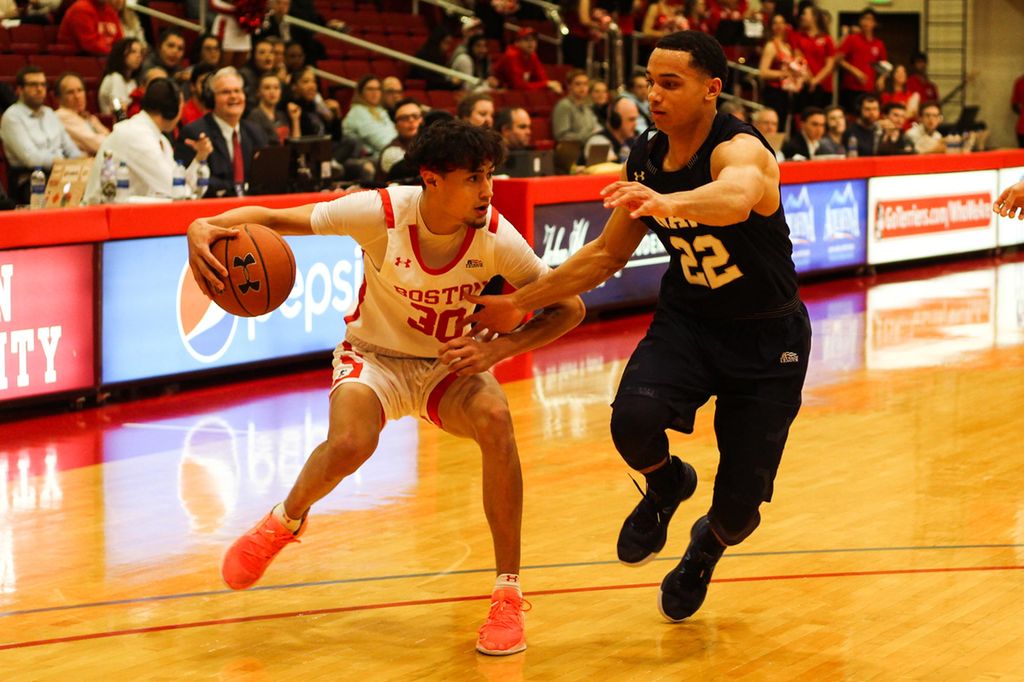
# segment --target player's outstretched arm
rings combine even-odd
[[[1024,220],[1024,179],[1003,191],[999,197],[994,203],[992,210],[1002,217],[1013,218]]]
[[[232,209],[213,217],[197,219],[190,224],[187,230],[189,264],[194,278],[203,293],[212,298],[214,293],[223,292],[223,280],[228,273],[212,254],[210,246],[220,238],[234,238],[237,234],[235,226],[247,223],[261,224],[285,235],[297,235],[312,234],[310,220],[315,203],[284,209],[272,209],[256,206],[245,206]]]
[[[440,351],[440,358],[454,374],[463,376],[484,372],[501,360],[538,348],[549,343],[577,326],[585,316],[585,306],[579,296],[571,296],[550,305],[513,333],[486,340],[469,336],[460,337],[445,344]]]
[[[484,308],[468,318],[474,325],[474,331],[486,328],[494,332],[510,332],[521,323],[526,314],[587,291],[602,283],[623,267],[647,232],[645,224],[631,218],[625,210],[618,209],[613,212],[600,235],[584,246],[554,270],[512,294],[498,296],[466,297]]]
[[[779,203],[779,168],[774,158],[755,137],[747,135],[740,135],[716,147],[711,159],[712,182],[692,190],[662,195],[639,182],[618,181],[602,190],[606,206],[627,209],[631,217],[680,218],[711,226],[724,226],[736,224],[746,219],[753,210],[766,216],[774,213]]]

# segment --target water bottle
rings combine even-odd
[[[30,209],[40,209],[45,207],[45,199],[46,175],[41,167],[36,167],[31,175],[30,184],[31,195],[30,200]]]
[[[180,161],[175,163],[173,174],[171,197],[173,199],[183,199],[187,198],[187,192],[185,180],[186,170],[183,164]]]
[[[197,170],[197,188],[196,193],[199,198],[203,197],[209,188],[210,178],[210,169],[206,160],[202,160]]]
[[[130,195],[130,174],[125,161],[121,161],[118,166],[115,175],[116,184],[115,199],[116,203],[126,203]]]
[[[118,98],[112,98],[112,109],[113,115],[115,122],[119,122],[124,120],[127,118],[126,113],[123,108],[122,104]]]
[[[113,203],[116,195],[116,165],[110,151],[105,151],[103,157],[101,169],[101,192],[103,203]]]
[[[858,158],[858,145],[856,137],[854,135],[850,135],[847,141],[846,158]]]

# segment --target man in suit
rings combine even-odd
[[[826,119],[824,110],[812,106],[804,109],[801,115],[800,133],[792,135],[782,148],[782,152],[787,160],[812,160],[819,152],[819,148],[826,129]]]
[[[194,153],[183,140],[198,140],[203,133],[212,141],[213,151],[208,160],[210,168],[210,183],[207,196],[242,196],[248,183],[252,159],[255,151],[268,145],[265,135],[256,125],[243,120],[246,104],[243,79],[233,67],[224,67],[206,80],[204,95],[209,112],[184,128],[181,143],[176,150],[176,156],[188,165]]]

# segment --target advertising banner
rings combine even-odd
[[[1003,218],[997,216],[998,230],[998,245],[1005,246],[1024,244],[1024,220],[1018,219]],[[999,193],[1014,184],[1024,179],[1024,167],[1016,167],[999,170]]]
[[[866,181],[858,179],[804,184],[783,185],[781,189],[783,205],[793,244],[793,259],[798,273],[807,273],[860,266],[866,262],[865,236],[867,223],[866,214]]]
[[[86,388],[94,384],[93,245],[75,245],[14,250],[0,252],[0,401]]]
[[[870,178],[868,182],[868,262],[874,264],[894,262],[995,248],[996,242],[996,217],[991,208],[996,195],[997,170]]]
[[[200,292],[188,268],[186,244],[184,236],[108,242],[103,245],[102,294],[102,359],[101,382],[107,384],[205,370],[332,349],[344,338],[344,316],[354,309],[363,274],[361,251],[356,243],[348,237],[292,237],[286,238],[295,254],[297,269],[295,286],[285,303],[271,313],[255,318],[238,318],[223,311]]]
[[[549,266],[556,268],[586,243],[594,239],[602,231],[610,213],[599,201],[536,206],[534,218],[534,249]],[[657,298],[661,278],[666,269],[670,257],[654,233],[648,233],[638,247],[625,267],[606,282],[581,296],[587,307],[592,310],[652,302]]]

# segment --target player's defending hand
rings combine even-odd
[[[1005,189],[994,203],[993,211],[1002,217],[1013,218],[1024,220],[1024,180]]]
[[[504,357],[491,343],[468,336],[464,336],[449,341],[439,350],[439,359],[448,366],[449,371],[461,377],[481,373],[486,371]]]
[[[621,207],[630,212],[630,217],[635,219],[645,215],[657,218],[666,218],[672,216],[672,208],[667,198],[639,182],[616,181],[601,190],[605,208],[616,208]]]
[[[491,332],[506,333],[511,332],[521,324],[526,315],[526,311],[521,310],[510,295],[497,295],[479,296],[467,295],[466,300],[484,307],[470,316],[466,320],[473,325],[469,332],[469,336],[475,336],[485,328]]]
[[[219,227],[206,220],[201,218],[190,223],[187,232],[189,265],[193,276],[201,291],[208,297],[212,299],[215,293],[221,293],[224,288],[224,280],[228,275],[227,271],[214,256],[210,249],[211,245],[220,238],[236,238],[239,230]]]

